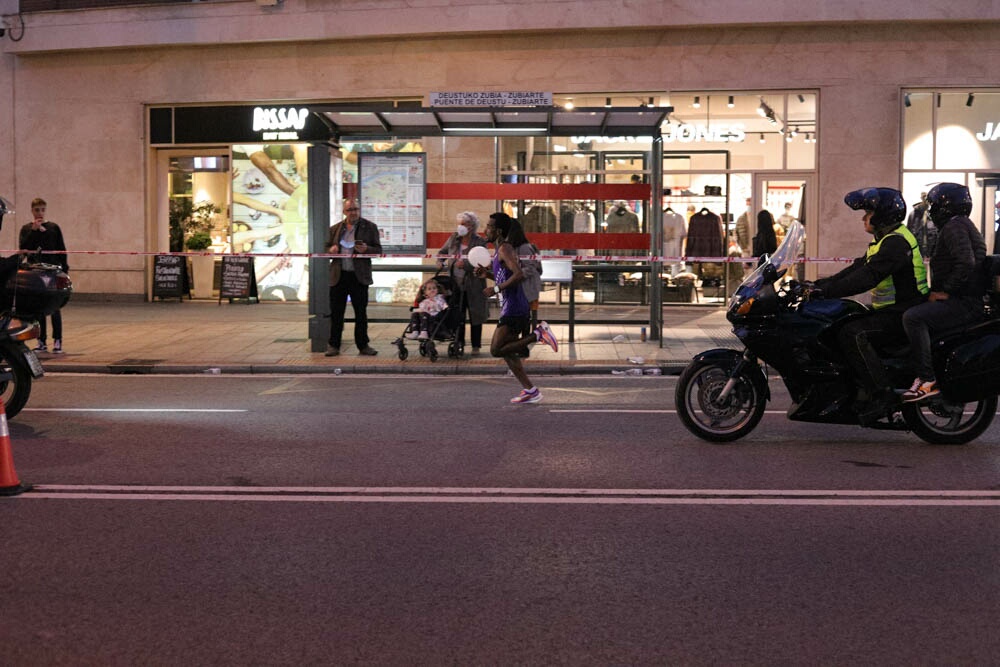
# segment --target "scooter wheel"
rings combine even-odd
[[[401,361],[405,361],[408,357],[408,349],[404,347],[401,347],[398,352],[398,356]]]

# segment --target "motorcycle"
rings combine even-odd
[[[30,396],[32,381],[43,376],[43,368],[34,351],[27,347],[26,342],[40,337],[40,328],[37,318],[50,314],[67,303],[72,291],[72,282],[59,266],[42,263],[23,263],[12,273],[0,292],[0,398],[8,418],[13,418],[24,408]],[[10,202],[0,196],[0,228],[4,216],[14,212]]]
[[[759,423],[770,398],[767,367],[779,374],[793,401],[786,418],[796,421],[833,424],[860,425],[884,430],[909,431],[931,444],[967,444],[983,433],[992,424],[1000,392],[1000,293],[996,292],[1000,275],[1000,256],[988,256],[983,269],[991,290],[984,302],[983,321],[935,337],[932,347],[939,394],[918,402],[903,403],[899,395],[884,417],[872,424],[862,424],[857,411],[859,386],[837,343],[837,332],[844,323],[870,311],[867,306],[851,299],[810,299],[811,284],[787,277],[800,253],[805,235],[803,225],[794,221],[774,255],[763,255],[757,268],[745,278],[728,302],[727,318],[744,349],[712,349],[696,355],[680,376],[675,397],[676,408],[684,426],[698,437],[713,442],[731,442],[748,435]],[[908,360],[908,344],[898,349],[879,351],[893,387],[908,387],[915,375]]]

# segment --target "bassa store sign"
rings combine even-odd
[[[309,113],[308,108],[286,108],[282,107],[272,108],[254,107],[253,112],[253,132],[263,132],[261,139],[265,141],[284,140],[297,141],[299,138],[298,131],[304,129]]]
[[[234,106],[219,107],[165,107],[152,109],[150,113],[152,143],[213,143],[294,142],[321,141],[330,138],[330,131],[317,116],[306,107],[294,106]]]

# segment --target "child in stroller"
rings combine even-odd
[[[462,290],[458,288],[453,278],[442,275],[436,275],[421,286],[411,310],[410,321],[402,336],[392,342],[397,346],[399,359],[404,361],[408,356],[405,340],[418,340],[420,355],[429,357],[431,361],[437,361],[438,355],[434,341],[452,341],[449,346],[449,356],[459,356],[455,349],[455,336],[463,324],[462,297]]]
[[[440,292],[440,287],[435,279],[430,279],[421,287],[418,305],[412,310],[408,331],[403,335],[408,339],[415,339],[426,340],[430,338],[430,332],[436,329],[444,315],[444,311],[448,308],[448,303]]]

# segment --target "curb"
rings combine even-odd
[[[353,365],[329,366],[270,364],[108,364],[68,363],[43,364],[45,373],[77,373],[123,375],[350,375],[382,374],[426,376],[466,375],[503,376],[509,371],[499,358],[495,364],[478,364],[474,365],[447,363]],[[687,364],[687,360],[670,360],[639,365],[617,363],[571,364],[556,362],[530,364],[527,368],[528,374],[541,376],[562,375],[617,375],[629,370],[638,370],[651,377],[680,374]],[[660,373],[647,373],[655,369]]]

